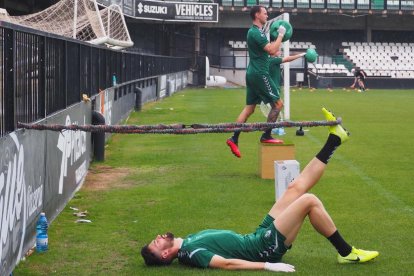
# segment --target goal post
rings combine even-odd
[[[113,4],[100,10],[96,0],[60,0],[55,4],[44,10],[33,14],[21,16],[10,16],[6,12],[0,13],[0,19],[8,22],[47,32],[88,42],[94,44],[105,45],[111,48],[124,48],[133,46],[122,10],[118,5]]]

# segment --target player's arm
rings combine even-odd
[[[286,29],[284,26],[280,26],[278,29],[278,36],[276,40],[265,45],[265,47],[263,48],[268,54],[272,56],[276,55],[279,50],[285,33],[286,33]]]
[[[354,88],[356,84],[357,80],[357,76],[356,78],[355,76],[353,84],[349,87]]]
[[[354,75],[354,80],[353,84],[349,87],[351,88],[355,88],[356,82],[357,84],[357,78],[358,80],[356,73],[357,72],[353,72],[351,69],[351,73],[352,71]]]
[[[293,55],[285,57],[282,59],[282,63],[294,61],[295,60],[306,55],[306,53],[301,53],[299,54]]]
[[[209,267],[222,269],[229,270],[267,270],[272,271],[289,272],[293,272],[295,271],[293,266],[288,264],[281,263],[253,262],[240,259],[227,259],[222,257],[218,255],[214,255],[209,264]]]

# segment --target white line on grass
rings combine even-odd
[[[335,159],[336,159],[356,175],[360,177],[363,182],[372,187],[373,187],[376,192],[382,197],[388,201],[396,207],[401,211],[404,211],[409,214],[414,216],[414,208],[410,207],[403,202],[397,197],[379,183],[369,176],[358,166],[352,161],[347,159],[341,155],[335,152]],[[308,131],[307,137],[313,142],[318,145],[322,146],[321,141],[314,136]]]

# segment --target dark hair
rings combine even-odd
[[[256,13],[261,12],[261,9],[265,7],[262,6],[260,5],[256,5],[252,7],[250,11],[250,16],[252,20],[255,20],[255,17]]]
[[[157,256],[153,253],[152,253],[148,247],[148,245],[145,245],[141,250],[141,256],[142,256],[144,260],[146,265],[151,266],[162,266],[169,265],[172,263],[172,259],[168,260],[169,259],[162,259]]]

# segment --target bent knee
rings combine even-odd
[[[319,198],[315,195],[310,193],[304,193],[300,198],[300,200],[302,200],[306,202],[308,206],[322,205],[322,203]]]
[[[283,108],[284,104],[283,105],[283,101],[279,100],[280,101],[276,102],[276,106],[279,110]]]

